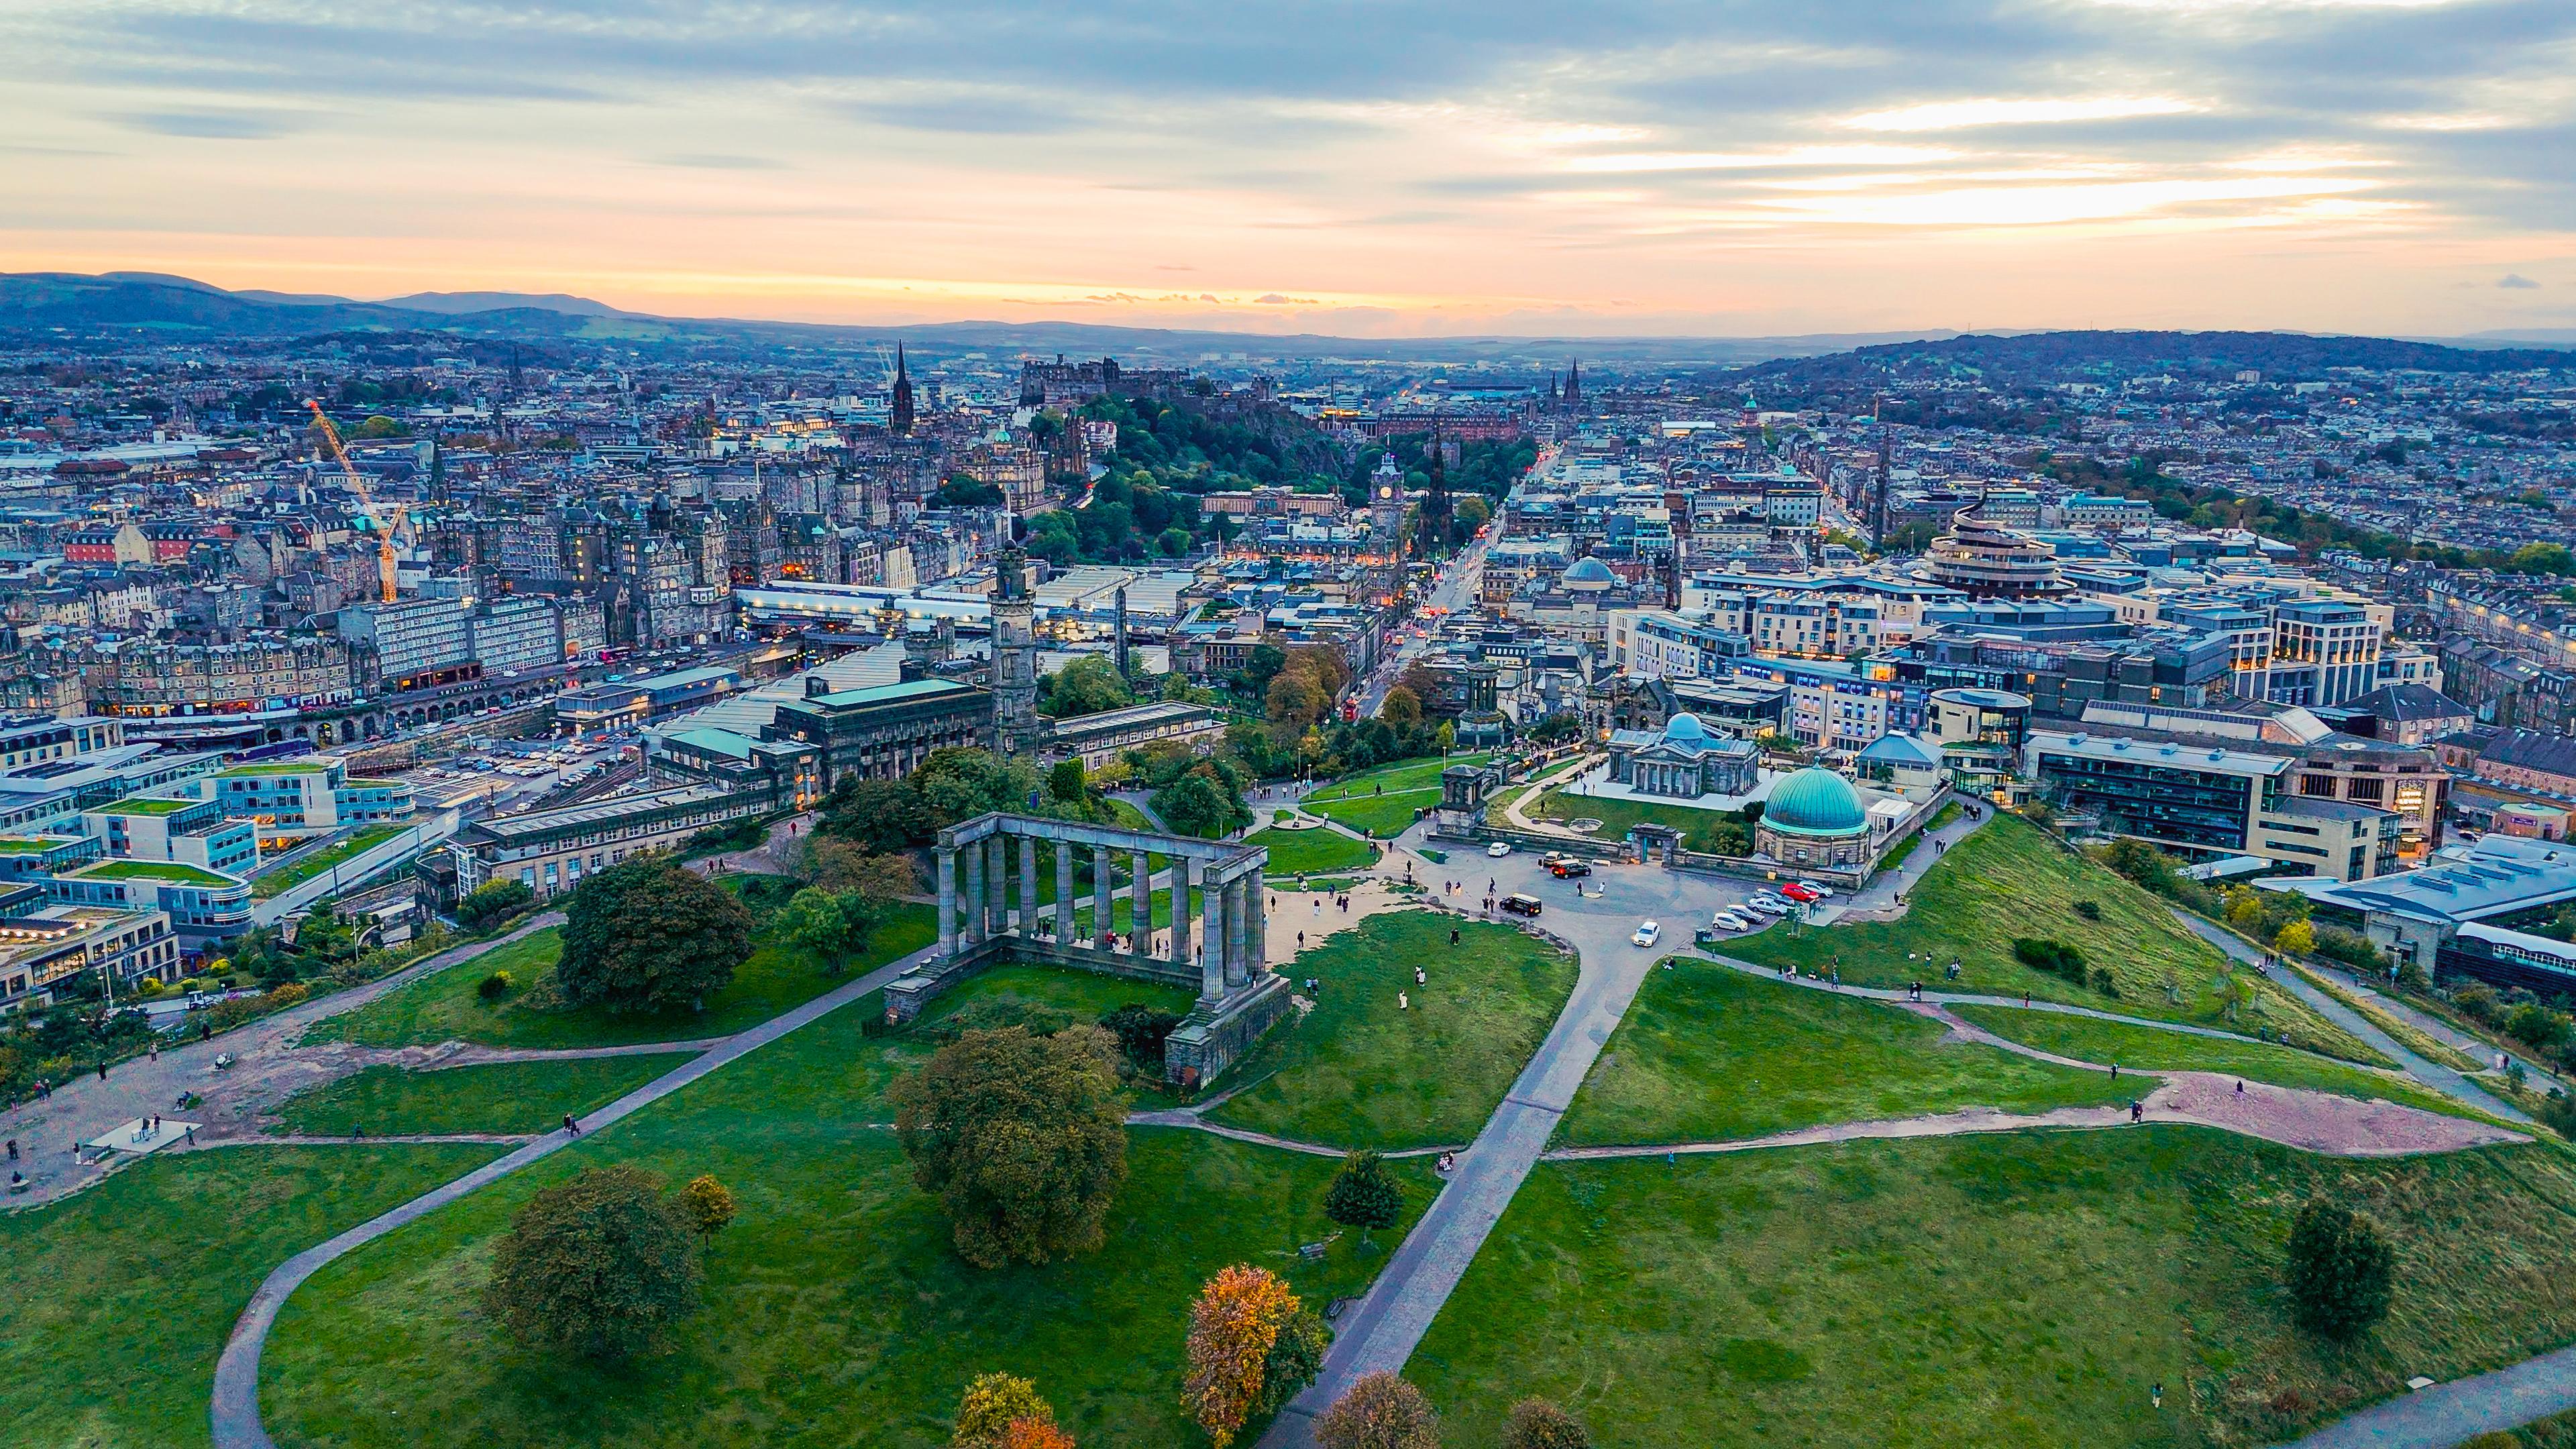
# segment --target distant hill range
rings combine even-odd
[[[1969,378],[2004,383],[2106,381],[2163,374],[2198,383],[2252,371],[2269,383],[2324,379],[2336,368],[2480,375],[2540,368],[2576,368],[2576,352],[2535,344],[2532,339],[2435,341],[2279,332],[2081,330],[2007,334],[1967,334],[1864,345],[1828,355],[1776,359],[1719,375],[1731,385],[1786,384],[1812,397],[1837,395],[1846,403],[1873,387],[1895,382]]]
[[[55,273],[0,274],[0,336],[28,340],[29,334],[102,338],[156,333],[209,340],[286,339],[345,333],[411,333],[530,343],[678,344],[701,347],[789,345],[869,351],[900,341],[929,358],[961,352],[1109,355],[1148,365],[1192,363],[1211,353],[1247,352],[1262,357],[1338,357],[1430,362],[1524,359],[1538,365],[1565,361],[1740,365],[1780,356],[1813,355],[1873,342],[1949,334],[1931,331],[1758,338],[1672,338],[1477,336],[1395,339],[1141,328],[1050,321],[1021,323],[990,321],[871,327],[733,319],[674,318],[629,312],[577,295],[431,291],[371,302],[335,296],[225,290],[191,279],[161,274],[120,272],[94,275]]]
[[[154,273],[0,273],[0,341],[113,340],[155,336],[212,341],[286,340],[340,334],[416,335],[429,346],[500,342],[532,344],[539,355],[568,345],[605,344],[712,351],[785,345],[867,353],[900,341],[929,360],[956,353],[1110,355],[1142,365],[1192,363],[1212,354],[1433,363],[1491,361],[1553,366],[1572,356],[1591,364],[1746,369],[1787,359],[1854,360],[1874,376],[1901,359],[1966,361],[2000,348],[2036,359],[2056,352],[2114,362],[2179,350],[2208,364],[2250,367],[2409,366],[2444,371],[2489,371],[2566,361],[2565,353],[2534,348],[2559,339],[2503,335],[2447,343],[2272,333],[2036,333],[1968,336],[1950,330],[1759,337],[1615,337],[1486,335],[1388,339],[1125,327],[1054,321],[1015,323],[984,321],[877,327],[655,316],[561,293],[425,292],[373,302],[330,295],[226,290],[193,279]]]

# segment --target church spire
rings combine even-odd
[[[907,435],[911,430],[915,417],[914,390],[908,376],[903,345],[899,340],[896,371],[892,387],[891,428],[896,435]]]

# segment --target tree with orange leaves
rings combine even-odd
[[[1300,1301],[1274,1273],[1239,1263],[1222,1269],[1208,1281],[1192,1306],[1187,1348],[1188,1373],[1183,1402],[1218,1449],[1226,1449],[1262,1396],[1265,1368],[1281,1327],[1300,1311]]]
[[[1075,1442],[1050,1419],[1031,1416],[1012,1420],[1005,1428],[997,1449],[1076,1449]]]

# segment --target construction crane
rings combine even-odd
[[[337,432],[318,399],[308,399],[307,403],[348,486],[359,498],[364,514],[377,529],[378,537],[381,599],[389,604],[397,599],[397,561],[393,536],[407,515],[407,507],[396,506],[388,520],[373,499],[361,475],[354,467]]]

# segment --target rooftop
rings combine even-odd
[[[71,873],[71,879],[116,880],[151,880],[166,884],[211,887],[243,884],[236,878],[181,862],[133,860],[107,860]]]
[[[161,817],[173,815],[205,803],[201,801],[142,797],[130,797],[99,807],[97,812],[102,814]]]

